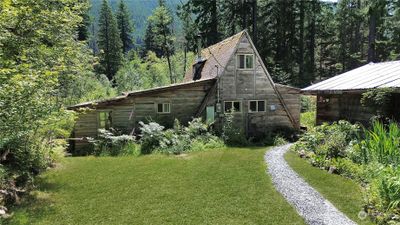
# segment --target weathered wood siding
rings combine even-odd
[[[273,83],[270,82],[262,66],[262,61],[257,56],[248,39],[244,35],[235,53],[220,78],[220,93],[222,106],[225,101],[240,101],[242,105],[242,112],[235,115],[235,119],[238,124],[242,124],[249,135],[274,129],[280,127],[294,128],[290,120],[273,87]],[[281,86],[281,94],[284,100],[288,105],[289,109],[299,124],[300,107],[299,90],[297,89]],[[253,54],[255,63],[254,68],[249,70],[237,69],[237,54]],[[249,113],[249,100],[266,100],[266,112]],[[275,106],[275,110],[270,108]]]
[[[208,90],[213,85],[213,80],[207,83],[195,84],[190,86],[178,87],[168,90],[142,95],[129,97],[125,99],[106,104],[99,104],[92,110],[79,116],[75,126],[74,133],[75,138],[94,137],[97,135],[98,125],[98,112],[103,111],[107,111],[111,112],[112,118],[112,127],[128,134],[134,133],[138,132],[139,122],[143,122],[154,121],[159,123],[166,127],[172,127],[175,119],[178,119],[181,123],[185,124],[193,118],[202,102]],[[157,103],[171,103],[170,113],[162,114],[157,113]],[[75,141],[75,149],[83,148],[88,145],[86,141]]]
[[[364,124],[368,123],[373,114],[369,108],[362,106],[360,102],[361,98],[361,94],[354,94],[347,93],[343,94],[317,94],[317,124],[321,124],[325,122],[329,123],[340,120],[346,120],[352,122],[360,122]]]

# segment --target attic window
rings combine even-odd
[[[238,54],[237,57],[237,68],[240,69],[253,69],[254,67],[254,55],[252,54]]]
[[[197,80],[201,79],[201,73],[203,68],[205,64],[205,61],[207,60],[201,59],[197,61],[193,66],[193,80]]]

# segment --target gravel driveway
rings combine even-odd
[[[307,224],[314,225],[324,224],[341,225],[356,224],[332,205],[329,201],[323,198],[315,189],[310,186],[291,169],[284,159],[284,155],[291,145],[277,146],[266,152],[265,159],[268,167],[268,171],[276,188],[286,199],[289,203],[295,207],[297,211],[305,220]]]

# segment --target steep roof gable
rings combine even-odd
[[[217,76],[217,70],[215,66],[216,64],[220,68],[225,68],[235,51],[237,46],[240,41],[242,36],[246,33],[246,31],[242,31],[224,40],[206,48],[201,51],[201,55],[204,61],[204,65],[202,66],[202,70],[200,76],[200,80],[216,78]],[[194,76],[193,67],[186,72],[183,82],[188,82],[193,80]],[[218,71],[219,75],[223,71]],[[195,61],[194,65],[197,63]]]

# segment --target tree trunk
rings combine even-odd
[[[368,57],[367,61],[370,62],[375,62],[376,58],[375,57],[375,50],[376,32],[376,17],[374,12],[373,12],[371,13],[370,14],[370,22],[369,27],[368,46]]]
[[[252,0],[252,21],[253,41],[255,46],[257,47],[257,40],[258,42],[257,37],[257,0]]]
[[[299,11],[300,9],[299,16],[299,41],[298,45],[299,49],[298,61],[299,65],[299,72],[296,84],[302,87],[305,80],[304,79],[304,71],[305,73],[304,64],[304,19],[305,15],[304,8],[304,1],[299,1]]]

